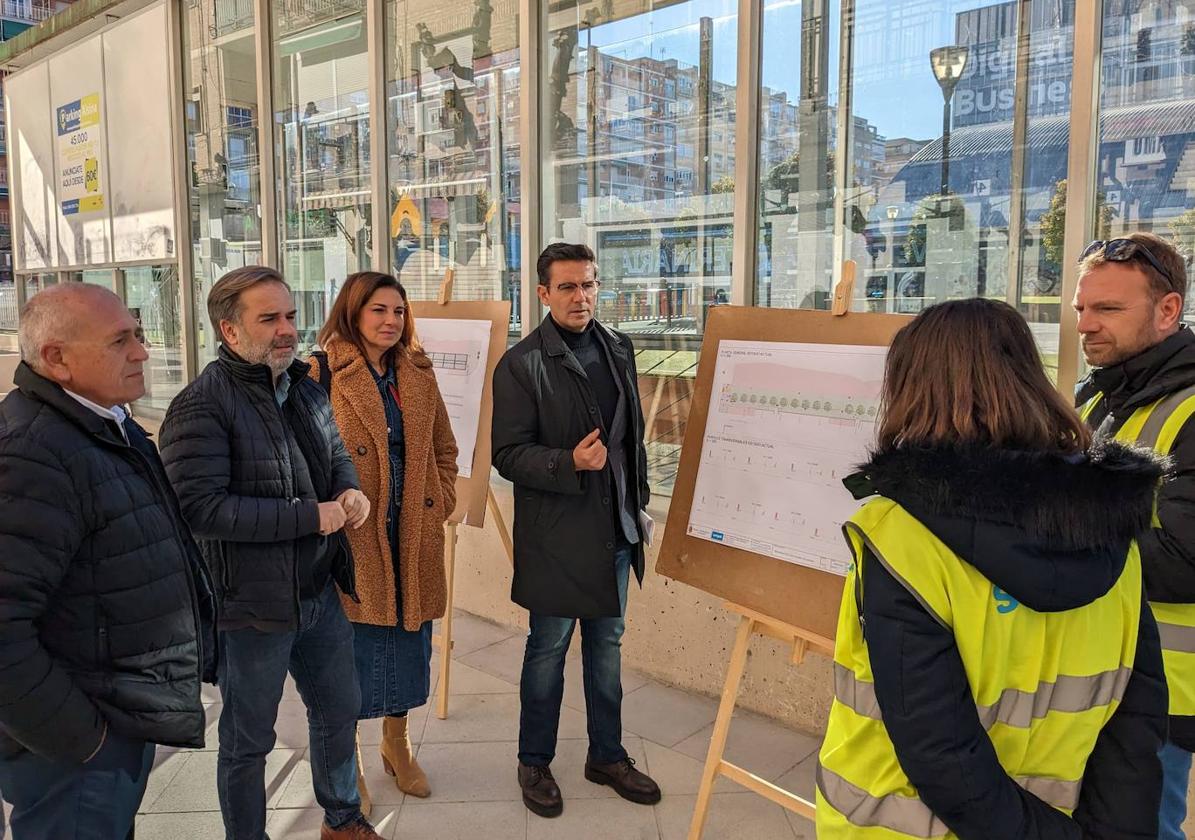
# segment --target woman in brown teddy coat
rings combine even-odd
[[[403,792],[426,798],[431,790],[412,753],[407,728],[407,711],[425,704],[429,695],[432,620],[444,614],[447,597],[444,560],[444,524],[454,507],[458,451],[430,360],[419,348],[405,290],[392,275],[362,271],[347,278],[318,337],[324,352],[315,354],[310,374],[328,389],[337,425],[371,504],[370,516],[360,528],[348,531],[355,567],[358,602],[342,595],[345,611],[354,628],[355,661],[362,694],[361,720],[383,717],[381,755],[385,769]],[[358,748],[358,779],[364,811],[369,805]]]

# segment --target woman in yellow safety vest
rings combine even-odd
[[[818,840],[920,838],[1156,838],[1161,776],[1158,754],[1166,732],[1167,697],[1156,625],[1144,604],[1136,536],[1150,527],[1153,497],[1163,469],[1154,456],[1114,443],[1092,444],[1090,432],[1045,376],[1031,333],[1019,313],[1004,303],[975,298],[932,306],[899,332],[889,351],[876,450],[847,485],[858,498],[872,497],[843,527],[854,561],[846,581],[835,645],[835,695],[817,774]]]

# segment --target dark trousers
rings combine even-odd
[[[222,632],[219,677],[223,706],[219,723],[220,738],[217,771],[217,788],[228,840],[263,840],[266,820],[265,762],[276,741],[274,727],[288,669],[307,708],[311,765],[316,799],[325,811],[325,822],[335,829],[360,817],[360,800],[356,785],[355,732],[361,700],[353,659],[353,634],[333,585],[329,584],[320,596],[300,601],[300,625],[296,632],[266,633],[253,628]]]
[[[155,752],[154,744],[125,738],[110,731],[96,756],[84,765],[55,762],[27,751],[0,761],[0,793],[13,807],[10,829],[13,840],[125,840],[132,837],[134,820],[144,795]]]
[[[629,573],[635,549],[629,545],[616,550],[615,562],[621,613],[618,617],[580,620],[582,639],[582,660],[590,759],[599,764],[615,763],[628,755],[621,743],[622,728],[621,721],[621,640],[625,627],[624,621]],[[549,764],[555,756],[561,703],[563,698],[565,661],[577,619],[531,614],[520,686],[521,705],[519,759],[524,765],[541,766]]]

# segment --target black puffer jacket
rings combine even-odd
[[[863,561],[862,612],[877,698],[900,763],[923,802],[961,838],[998,840],[1152,840],[1157,837],[1162,778],[1158,753],[1166,734],[1167,693],[1156,624],[1146,604],[1142,605],[1133,671],[1120,704],[1099,735],[1084,772],[1079,802],[1072,819],[1023,789],[1002,768],[980,719],[953,633],[932,616],[912,593],[866,550]],[[1023,607],[1043,613],[1077,609],[1103,596],[1120,578],[1131,539],[1148,531],[1154,491],[1163,470],[1152,456],[1111,443],[1080,457],[981,448],[933,449],[903,447],[877,454],[848,485],[857,496],[877,493],[897,502],[950,549]]]
[[[1169,454],[1173,462],[1173,472],[1157,494],[1157,511],[1161,527],[1151,529],[1139,539],[1146,590],[1150,601],[1165,603],[1195,603],[1195,422],[1189,419],[1179,432]],[[1195,384],[1195,333],[1185,326],[1157,345],[1118,365],[1095,370],[1077,389],[1077,404],[1081,405],[1098,393],[1105,393],[1087,419],[1092,428],[1110,436],[1115,435],[1136,409]],[[1195,716],[1172,716],[1170,722],[1169,739],[1184,750],[1195,751]]]
[[[201,676],[214,681],[214,603],[201,558],[189,534],[156,453],[141,429],[127,420],[127,445],[117,428],[22,363],[15,374],[16,389],[0,403],[0,756],[26,749],[55,760],[82,763],[99,745],[104,725],[126,737],[182,747],[202,747],[205,722],[200,696]]]
[[[220,596],[220,629],[254,627],[267,633],[296,629],[299,616],[299,564],[309,564],[326,550],[334,552],[332,575],[345,594],[355,595],[351,554],[342,530],[328,538],[320,536],[318,502],[335,500],[346,489],[359,489],[357,474],[340,438],[325,391],[307,376],[309,365],[296,361],[288,371],[291,383],[285,404],[279,407],[269,367],[246,363],[221,345],[220,356],[172,401],[161,430],[162,459],[180,500],[182,510],[211,567]],[[287,429],[292,428],[311,476],[315,497],[296,489]]]

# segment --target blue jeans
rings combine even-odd
[[[583,676],[589,740],[589,758],[595,763],[606,764],[624,760],[627,754],[621,743],[621,639],[624,632],[628,576],[635,549],[630,545],[616,550],[614,561],[621,611],[620,617],[581,619]],[[520,684],[521,714],[520,719],[519,762],[532,766],[547,766],[555,756],[561,703],[563,698],[565,661],[577,619],[546,616],[530,613],[530,623]]]
[[[1162,796],[1159,820],[1159,840],[1186,840],[1182,827],[1187,815],[1187,799],[1189,780],[1192,763],[1192,754],[1167,741],[1160,752],[1163,774]]]
[[[251,628],[222,632],[218,680],[223,702],[219,725],[220,738],[217,771],[217,790],[228,840],[262,840],[266,835],[265,762],[276,741],[274,727],[288,669],[293,676],[307,710],[311,767],[316,799],[325,811],[325,822],[335,829],[360,817],[360,799],[356,784],[355,736],[360,694],[353,661],[353,634],[333,584],[329,584],[319,597],[301,600],[299,629],[291,632],[267,633]]]
[[[123,840],[131,835],[135,816],[143,798],[154,757],[154,744],[126,738],[109,731],[100,750],[87,764],[59,763],[27,751],[0,761],[0,791],[13,808],[11,829],[14,840]]]

